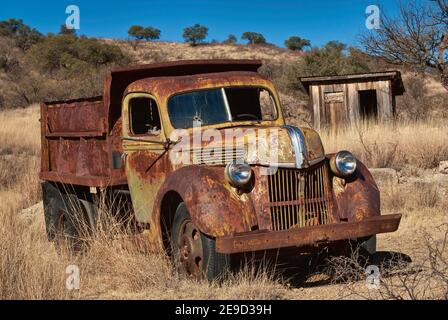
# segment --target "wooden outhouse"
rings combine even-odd
[[[400,71],[388,71],[384,72],[330,76],[301,77],[300,80],[310,97],[310,108],[312,108],[314,128],[319,129],[323,127],[332,128],[337,128],[364,120],[386,121],[392,119],[395,114],[395,96],[403,94],[405,90],[402,81]]]

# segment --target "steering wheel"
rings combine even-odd
[[[256,120],[260,120],[259,119],[256,115],[250,114],[239,114],[235,116],[235,119],[243,118],[247,118]]]

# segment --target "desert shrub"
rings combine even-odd
[[[133,49],[136,50],[138,45],[139,41],[144,40],[150,41],[151,40],[159,39],[160,37],[161,32],[159,29],[149,26],[150,27],[145,27],[138,25],[132,25],[128,30],[128,34],[132,39],[130,43]]]
[[[344,298],[351,297],[356,299],[409,300],[446,300],[448,296],[448,258],[446,249],[448,238],[448,226],[444,225],[435,228],[442,235],[437,239],[423,231],[424,248],[415,251],[425,259],[421,261],[413,261],[410,257],[396,252],[392,252],[377,261],[371,261],[378,267],[379,275],[376,291],[366,287],[367,279],[366,267],[358,261],[359,252],[355,247],[350,255],[346,256],[331,257],[328,263],[327,272],[332,274],[334,283],[346,283],[341,288],[340,296]]]
[[[446,97],[446,93],[443,88],[437,88],[438,81],[431,76],[426,75],[422,73],[417,73],[413,72],[403,77],[403,81],[405,88],[405,92],[402,97],[397,97],[397,105],[396,109],[398,118],[403,121],[410,120],[414,121],[427,119],[437,117],[444,118],[448,117]]]
[[[440,199],[438,186],[434,184],[428,186],[427,184],[418,184],[417,186],[416,184],[417,195],[416,199],[417,201],[416,205],[425,208],[432,208],[436,207],[439,203]]]
[[[75,36],[76,34],[76,30],[73,28],[69,28],[64,24],[65,25],[61,25],[59,33],[61,35],[71,35]]]
[[[362,61],[356,60],[354,55],[352,55],[353,49],[347,52],[347,47],[345,44],[335,41],[331,41],[321,48],[313,48],[311,51],[304,55],[298,66],[300,72],[303,76],[314,75],[336,75],[370,71],[368,65],[362,63]]]
[[[231,34],[229,34],[226,40],[225,39],[223,43],[228,44],[235,44],[237,41],[237,37],[235,35]]]
[[[355,73],[368,72],[371,70],[371,62],[362,55],[358,50],[351,48],[347,49],[346,45],[336,41],[331,41],[321,48],[313,48],[304,54],[298,61],[287,66],[284,71],[282,77],[279,81],[284,89],[288,91],[304,91],[303,87],[300,81],[300,77],[306,76],[335,75]]]
[[[16,67],[19,62],[19,58],[22,54],[15,45],[14,40],[6,37],[0,37],[0,71],[7,72],[11,71],[12,69]]]
[[[241,37],[241,39],[249,41],[248,42],[248,44],[266,44],[266,40],[262,34],[261,33],[253,32],[244,32]]]
[[[0,38],[0,44],[8,44],[0,47],[0,72],[0,83],[0,99],[2,107],[24,107],[32,103],[44,100],[77,98],[101,94],[102,86],[102,78],[107,71],[116,66],[124,65],[130,63],[130,58],[117,46],[101,42],[96,39],[77,36],[71,33],[55,35],[49,35],[24,53],[11,44],[12,39]]]
[[[291,36],[284,42],[285,46],[289,49],[295,51],[295,50],[299,51],[303,51],[303,48],[308,47],[312,44],[311,43],[310,40],[299,38],[301,37],[295,36]]]
[[[183,32],[183,37],[185,41],[185,42],[189,43],[194,46],[198,43],[201,43],[206,37],[208,33],[208,28],[205,26],[198,24],[196,24],[190,27],[186,27]]]
[[[10,19],[6,20],[0,21],[0,36],[7,37],[13,39],[18,47],[23,50],[27,50],[33,45],[37,43],[42,40],[43,36],[41,33],[34,28],[30,28],[28,25],[24,24],[21,19]]]
[[[92,38],[81,37],[79,38],[73,35],[62,34],[64,35],[49,36],[44,40],[30,49],[28,53],[28,57],[32,64],[36,66],[41,71],[51,73],[55,71],[63,71],[69,74],[77,73],[88,68],[97,68],[110,65],[121,65],[130,61],[118,46],[107,44]]]
[[[161,31],[158,29],[150,26],[148,27],[143,27],[138,25],[134,25],[129,28],[128,32],[129,36],[136,38],[134,39],[143,40],[152,40],[159,39],[160,37]]]

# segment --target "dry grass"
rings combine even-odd
[[[345,283],[344,289],[339,292],[340,297],[352,297],[366,299],[409,300],[446,300],[448,296],[448,224],[437,227],[441,235],[436,239],[427,233],[422,233],[425,247],[416,249],[424,259],[412,262],[409,258],[398,253],[393,253],[375,263],[379,267],[378,271],[373,270],[369,275],[373,276],[377,271],[377,282],[372,281],[373,277],[367,282],[371,285],[376,285],[375,290],[370,290],[364,286],[360,286],[360,281],[366,282],[366,266],[359,262],[360,249],[355,247],[350,256],[342,257],[335,257],[329,260],[328,271],[333,274],[332,282],[337,283],[341,281]]]
[[[138,247],[130,246],[127,241],[120,241],[124,236],[120,223],[110,218],[110,214],[104,214],[104,219],[94,238],[89,241],[89,249],[82,254],[74,255],[67,250],[57,253],[52,243],[47,242],[41,205],[34,212],[20,213],[22,209],[37,203],[41,198],[38,177],[40,143],[38,105],[25,109],[10,110],[0,113],[0,201],[0,299],[76,299],[80,298],[131,299],[170,299],[177,298],[190,299],[273,299],[284,296],[285,287],[277,281],[265,270],[255,271],[250,268],[230,277],[224,284],[197,282],[187,279],[173,271],[170,262],[165,256],[143,252]],[[66,270],[67,265],[78,265],[81,272],[81,289],[72,291],[67,290],[65,285],[67,277]]]
[[[201,59],[259,59],[266,60],[289,61],[294,62],[301,54],[289,50],[266,45],[258,45],[218,44],[220,43],[194,46],[185,43],[157,41],[151,42],[142,41],[135,51],[128,41],[104,39],[105,42],[117,45],[125,52],[131,56],[133,60],[142,63],[151,63],[165,61]]]
[[[344,149],[351,151],[369,167],[388,167],[400,169],[406,165],[410,165],[420,168],[433,168],[439,165],[439,161],[448,159],[448,127],[444,121],[431,120],[423,122],[416,122],[380,124],[366,124],[339,131],[336,133],[330,131],[322,130],[321,135],[325,148],[327,152],[334,152]]]
[[[176,273],[165,256],[143,252],[116,239],[123,238],[118,227],[112,228],[115,232],[100,230],[90,244],[89,249],[82,254],[74,255],[67,252],[57,253],[52,244],[46,239],[41,209],[37,210],[38,214],[20,214],[20,210],[39,201],[40,193],[37,176],[39,161],[39,126],[37,105],[27,109],[13,110],[0,113],[0,200],[0,299],[77,299],[81,298],[132,299],[266,299],[348,298],[337,294],[352,283],[325,284],[318,287],[308,287],[307,280],[298,284],[292,284],[266,268],[257,269],[251,264],[237,274],[232,274],[223,284],[191,281]],[[398,185],[384,187],[382,197],[384,211],[400,210],[405,213],[400,229],[397,233],[380,236],[380,246],[386,249],[406,252],[418,261],[424,261],[426,244],[423,237],[417,236],[420,232],[428,232],[438,244],[443,238],[442,234],[436,233],[434,226],[447,222],[446,210],[448,206],[445,198],[440,196],[437,188],[417,188],[409,190]],[[366,145],[388,146],[391,142],[398,144],[396,152],[405,153],[407,158],[392,158],[392,165],[401,159],[427,167],[426,160],[443,158],[446,154],[447,129],[434,123],[408,124],[398,127],[388,126],[374,127],[364,130],[363,135]],[[323,138],[328,151],[344,148],[354,151],[360,158],[370,155],[360,141],[358,132],[353,129],[335,137],[324,133]],[[79,265],[81,272],[81,290],[68,291],[65,287],[66,267],[71,264]],[[376,158],[366,159],[380,164],[385,162],[380,146],[372,151]],[[422,157],[421,145],[431,152]],[[110,230],[117,221],[108,221]],[[363,281],[354,283],[363,289]],[[417,248],[424,250],[419,255]],[[401,281],[396,276],[394,281]]]

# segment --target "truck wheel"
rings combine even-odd
[[[372,235],[372,236],[365,237],[350,241],[350,250],[358,250],[358,263],[363,266],[365,266],[371,262],[372,262],[374,254],[376,253],[376,235]]]
[[[54,242],[58,248],[67,245],[71,250],[78,251],[82,249],[84,245],[82,239],[85,234],[84,230],[87,230],[85,222],[85,214],[82,205],[76,196],[74,195],[61,194],[57,188],[50,184],[46,183],[43,187],[44,193],[44,210],[47,235],[49,240]]]
[[[375,254],[376,252],[376,235],[371,235],[373,236],[358,239],[357,243],[359,244],[359,245],[366,253],[367,254],[371,256]]]
[[[224,274],[230,267],[230,255],[216,252],[215,247],[215,240],[203,234],[195,225],[191,219],[185,204],[181,203],[177,209],[173,221],[171,238],[173,249],[173,260],[176,267],[181,273],[185,273],[189,276],[196,279],[205,278],[210,281],[218,278]]]

